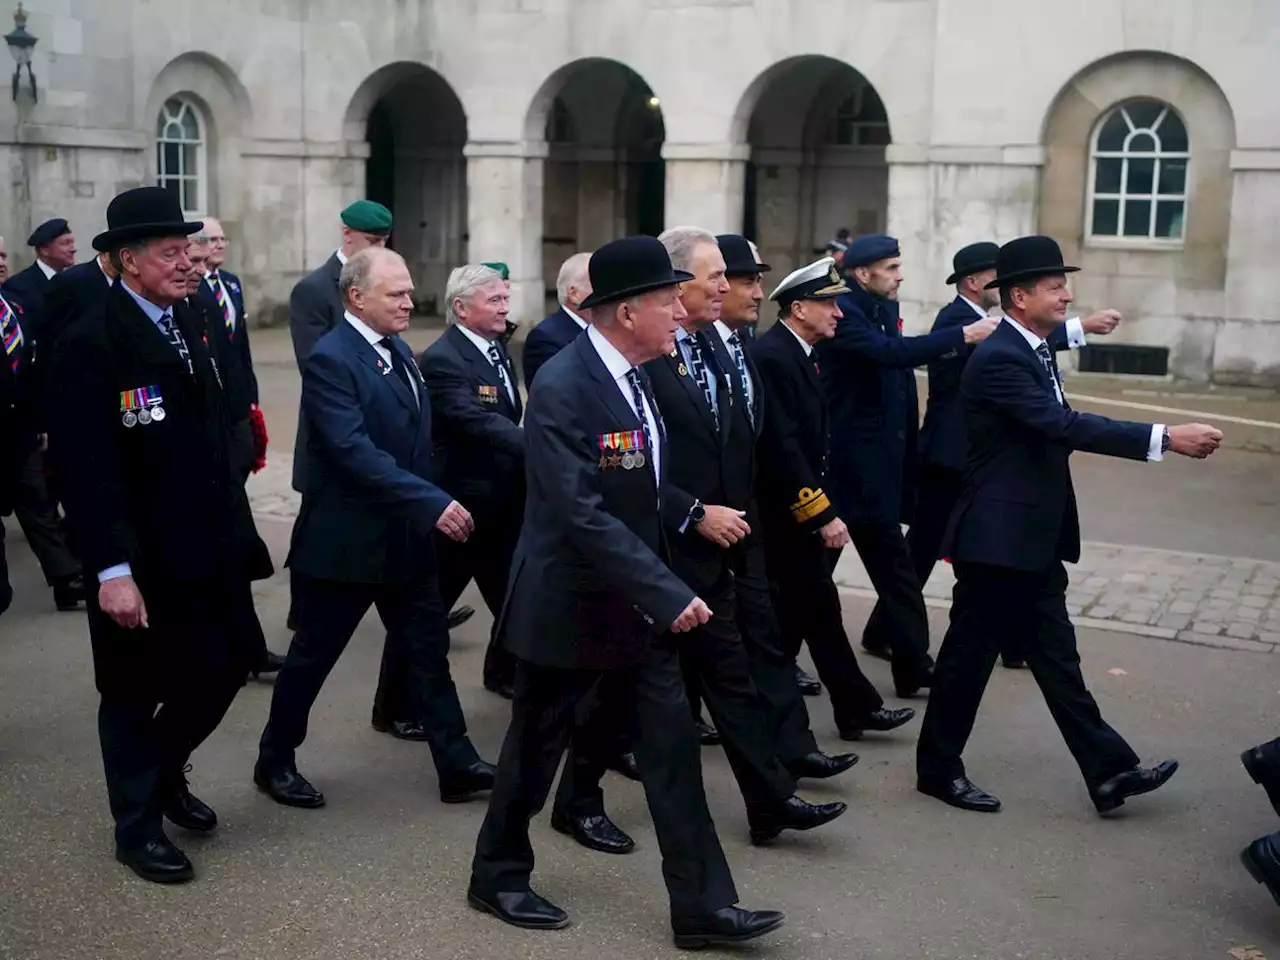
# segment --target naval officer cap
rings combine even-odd
[[[32,233],[27,241],[27,245],[34,248],[47,246],[60,237],[72,232],[66,219],[56,218],[40,224]]]
[[[377,236],[384,236],[391,233],[393,220],[390,210],[380,203],[368,200],[360,200],[351,204],[341,212],[342,223],[351,229]]]
[[[781,281],[770,296],[770,300],[775,300],[784,311],[794,302],[800,300],[820,300],[833,299],[851,291],[841,278],[835,267],[834,258],[824,257],[815,262],[792,272]]]
[[[885,235],[865,235],[857,238],[849,244],[844,253],[843,264],[846,269],[870,265],[880,261],[900,256],[899,244],[896,238]]]

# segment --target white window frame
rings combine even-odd
[[[167,187],[169,181],[194,182],[196,186],[197,209],[183,209],[184,217],[198,217],[206,213],[208,202],[207,125],[203,112],[197,103],[189,98],[178,95],[167,98],[162,105],[159,113],[155,119],[158,124],[162,119],[166,126],[173,121],[180,125],[184,113],[189,111],[195,120],[199,137],[195,140],[184,138],[180,140],[167,138],[162,132],[157,134],[154,139],[156,150],[156,183],[162,187]],[[183,155],[181,147],[195,144],[196,150],[196,171],[193,175],[182,169],[178,172],[167,172],[164,168],[164,145],[170,143],[180,144],[179,157]],[[184,195],[185,191],[179,189],[180,200]]]
[[[1110,247],[1169,250],[1184,248],[1186,240],[1192,172],[1190,132],[1183,117],[1167,102],[1145,97],[1131,99],[1115,105],[1104,113],[1095,125],[1090,141],[1089,164],[1085,209],[1085,245],[1092,247]],[[1153,235],[1158,203],[1179,200],[1182,204],[1182,229],[1179,237],[1157,237]],[[1129,159],[1149,159],[1154,161],[1151,194],[1130,194],[1126,193]],[[1131,199],[1150,201],[1148,234],[1140,236],[1127,236],[1123,234],[1126,202]],[[1114,115],[1122,112],[1130,130],[1120,151],[1099,151],[1098,143],[1102,130]],[[1098,199],[1118,201],[1117,235],[1094,235],[1094,205]],[[1187,164],[1182,194],[1159,194],[1161,166],[1163,161],[1181,161]],[[1158,130],[1169,113],[1174,114],[1187,133],[1187,149],[1183,151],[1164,150]],[[1119,192],[1098,194],[1095,187],[1099,159],[1120,159],[1121,166]],[[1139,99],[1162,103],[1163,109],[1150,127],[1136,127],[1125,109]],[[1129,151],[1129,143],[1138,134],[1148,135],[1155,140],[1157,149],[1153,152],[1141,153]]]

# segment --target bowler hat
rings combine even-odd
[[[725,276],[729,277],[736,276],[751,276],[767,272],[771,269],[768,264],[758,263],[749,241],[741,235],[726,234],[715,237],[726,264]]]
[[[945,281],[945,285],[951,285],[966,277],[995,267],[1000,246],[993,242],[979,242],[960,248],[953,257],[953,272]]]
[[[986,285],[985,289],[1003,288],[1022,280],[1079,271],[1079,267],[1065,265],[1058,243],[1050,237],[1039,235],[1017,238],[1000,247],[996,263],[997,277]]]
[[[28,239],[27,245],[34,248],[47,246],[60,237],[71,232],[67,219],[55,218],[40,224],[32,233]]]
[[[667,249],[656,238],[648,236],[634,236],[613,241],[602,246],[592,254],[589,263],[589,272],[593,293],[580,304],[583,309],[589,309],[654,290],[675,285],[693,279],[693,274],[673,269]]]
[[[135,241],[157,237],[190,235],[202,229],[204,223],[197,221],[186,221],[177,198],[166,189],[156,186],[147,186],[126,191],[116,196],[109,204],[107,210],[108,230],[94,237],[91,245],[100,252],[116,250]]]

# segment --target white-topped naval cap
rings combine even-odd
[[[768,298],[780,302],[788,302],[800,299],[831,299],[850,291],[836,271],[834,258],[826,256],[785,276]]]

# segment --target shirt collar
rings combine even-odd
[[[807,357],[812,355],[814,347],[806,341],[783,320],[777,321],[782,324],[793,337],[799,342]]]
[[[158,324],[161,318],[166,314],[172,315],[171,309],[159,306],[141,296],[126,284],[120,284],[153,323]]]
[[[735,335],[735,331],[731,329],[721,320],[715,320],[714,327],[726,345],[728,344],[731,338]]]
[[[489,360],[489,351],[492,341],[488,341],[460,323],[454,324],[460,332],[477,347],[484,356]]]
[[[562,304],[561,308],[581,329],[585,330],[589,325],[577,314],[567,306]]]
[[[1002,319],[1012,325],[1034,350],[1038,350],[1038,348],[1047,342],[1036,334],[1023,326],[1011,317],[1006,316]]]
[[[626,376],[634,367],[594,326],[589,326],[587,330],[588,338],[613,378],[619,380]]]
[[[970,300],[962,294],[957,294],[958,298],[967,304],[976,312],[979,317],[985,318],[987,315],[987,311],[977,304]]]
[[[100,258],[96,257],[95,256],[94,261],[97,266],[110,287],[114,282],[113,278],[108,274],[106,268]]]
[[[345,266],[348,261],[347,256],[343,252],[341,248],[339,248],[335,251],[335,255],[341,264]]]
[[[220,279],[218,276],[218,270],[209,270],[205,272],[205,278],[208,280]]]
[[[48,279],[52,279],[59,271],[47,264],[41,259],[38,256],[35,261],[41,271],[46,277]]]
[[[343,316],[349,324],[356,329],[364,339],[372,345],[387,348],[380,342],[384,339],[382,335],[378,333],[371,328],[360,319],[350,312],[346,311]]]

